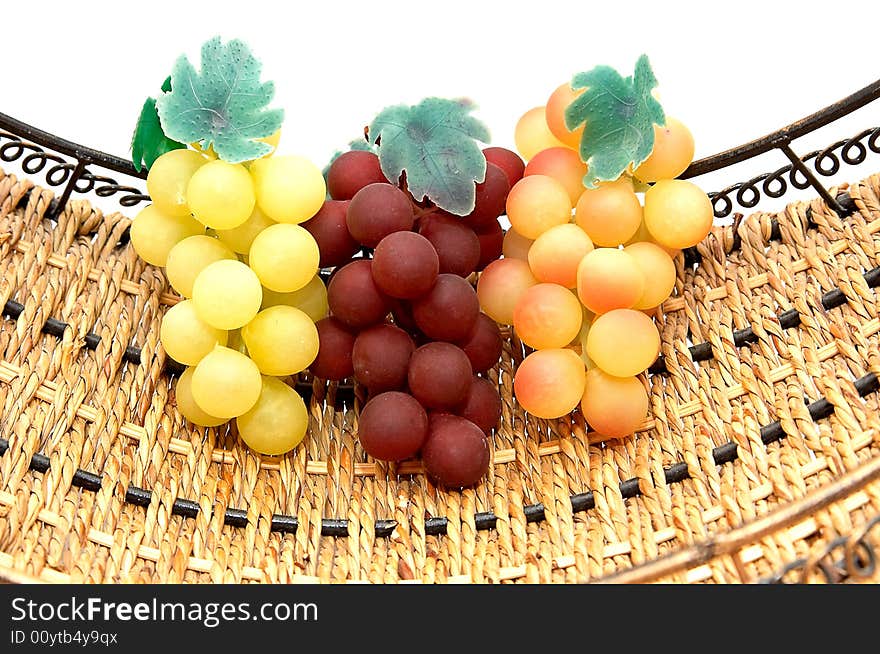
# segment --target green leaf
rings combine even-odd
[[[587,89],[565,109],[565,122],[569,130],[575,130],[580,124],[585,124],[580,146],[580,157],[589,167],[583,182],[587,188],[594,188],[598,182],[615,180],[631,165],[635,168],[650,155],[654,144],[654,124],[665,125],[665,116],[662,108],[651,92],[657,83],[646,54],[637,60],[634,76],[624,78],[610,66],[599,66],[574,76],[571,83],[573,89]]]
[[[132,137],[131,145],[132,159],[135,169],[139,172],[143,169],[149,169],[158,157],[171,150],[186,148],[185,144],[167,138],[162,129],[157,111],[155,98],[147,98],[144,103]]]
[[[220,158],[231,163],[238,163],[258,158],[272,151],[272,146],[256,139],[268,137],[280,128],[283,120],[283,110],[266,108],[274,96],[274,84],[270,82],[260,83],[261,65],[243,42],[234,39],[223,45],[218,36],[203,44],[201,52],[201,70],[197,72],[185,55],[178,58],[172,70],[171,81],[172,90],[158,97],[157,108],[163,131],[171,138],[187,143],[199,142],[204,149],[211,146]]]
[[[369,129],[369,142],[379,146],[378,154],[382,171],[389,180],[397,180],[405,171],[407,188],[416,200],[427,198],[439,207],[453,214],[466,215],[475,207],[475,184],[485,180],[486,160],[477,141],[488,143],[490,138],[487,128],[469,114],[475,107],[471,101],[428,98],[414,106],[398,105],[386,108],[375,118]]]

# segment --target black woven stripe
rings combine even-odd
[[[24,305],[14,301],[10,300],[5,302],[3,314],[14,320],[18,318],[24,309]]]
[[[68,326],[67,324],[59,320],[50,317],[46,321],[42,329],[43,332],[49,334],[58,338],[62,338],[65,330]]]
[[[321,520],[321,536],[332,536],[343,537],[348,536],[348,522],[346,519],[326,518]]]
[[[42,473],[47,472],[50,466],[49,458],[43,454],[37,453],[32,456],[29,467],[31,470]]]
[[[354,387],[350,384],[340,384],[336,391],[334,406],[338,411],[355,403]],[[688,350],[693,361],[698,362],[714,359],[714,353],[709,341],[689,346]],[[823,294],[821,301],[823,308],[827,310],[840,306],[846,302],[846,297],[838,288]],[[782,329],[789,329],[799,326],[801,322],[799,313],[794,309],[788,309],[776,315]],[[733,342],[736,347],[742,347],[758,340],[751,327],[733,331]],[[43,327],[44,332],[61,338],[68,324],[49,317]],[[142,360],[142,353],[140,348],[132,344],[127,347],[122,359],[139,366]],[[864,278],[869,288],[876,288],[880,283],[880,266],[864,273]],[[3,313],[15,319],[20,315],[24,308],[22,304],[9,300],[5,304]],[[647,370],[648,374],[659,374],[668,372],[665,359],[661,354]],[[165,368],[166,373],[172,376],[180,375],[187,367],[171,359],[167,358]],[[296,388],[306,402],[310,401],[313,390],[310,383],[298,382]],[[85,336],[86,348],[95,349],[100,341],[100,336],[91,332]]]
[[[821,303],[824,309],[829,310],[845,304],[846,296],[838,288],[822,294]],[[693,361],[698,362],[714,358],[714,354],[710,343],[705,342],[693,345],[688,348]],[[788,329],[799,326],[801,322],[799,313],[794,309],[788,309],[776,315],[781,328]],[[740,347],[757,341],[757,337],[754,333],[752,327],[733,331],[734,346]],[[876,288],[880,283],[880,265],[865,273],[863,277],[870,288]],[[668,372],[665,359],[661,354],[647,370],[648,374],[659,374]]]
[[[200,508],[197,502],[190,500],[178,498],[173,501],[172,508],[172,515],[180,515],[189,518],[196,518],[199,512]]]
[[[298,521],[296,517],[280,514],[274,514],[271,521],[271,530],[277,532],[295,534],[298,527]]]
[[[326,518],[321,521],[321,536],[349,537],[347,519]],[[738,459],[738,447],[734,442],[729,442],[712,449],[713,462],[717,465],[723,465]],[[294,516],[274,514],[271,520],[271,532],[295,534],[298,528],[298,519]],[[152,491],[130,485],[125,494],[125,503],[146,507],[152,502]],[[880,380],[876,374],[869,373],[853,382],[860,398],[880,390]],[[670,485],[691,478],[686,462],[679,462],[663,470],[665,482]],[[93,491],[100,490],[102,477],[93,473],[79,469],[74,476],[74,485]],[[198,502],[179,498],[172,503],[172,514],[194,519],[200,511]],[[570,495],[572,513],[578,513],[592,509],[595,505],[593,491]],[[815,421],[830,416],[834,411],[834,406],[823,398],[807,404],[809,413]],[[242,529],[248,525],[247,512],[242,509],[228,508],[224,514],[224,524]],[[787,436],[778,420],[759,429],[763,443],[768,444]],[[430,517],[425,520],[425,535],[443,535],[447,533],[448,519],[444,517]],[[475,527],[479,530],[490,530],[496,527],[498,518],[492,511],[475,513],[474,519]],[[545,506],[540,503],[523,506],[523,513],[528,523],[545,521]],[[631,478],[620,483],[619,488],[622,498],[627,499],[642,495],[638,478]],[[376,537],[389,538],[398,524],[395,520],[376,520],[374,528]],[[49,460],[44,454],[34,454],[29,468],[38,472],[46,472],[49,468]],[[9,450],[8,439],[0,439],[0,457]]]
[[[146,507],[150,504],[153,492],[131,485],[126,489],[125,502],[131,504],[142,507]]]
[[[398,523],[394,520],[389,520],[377,520],[375,524],[375,533],[376,537],[385,538],[391,536]]]
[[[247,514],[246,510],[230,508],[224,512],[224,524],[239,528],[245,528],[248,524]]]
[[[74,474],[72,481],[73,485],[96,493],[101,488],[102,476],[80,469],[78,469]]]

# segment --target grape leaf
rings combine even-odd
[[[234,40],[222,44],[218,36],[204,43],[201,50],[201,70],[197,72],[184,54],[174,64],[171,77],[172,89],[158,98],[157,106],[162,128],[167,136],[185,143],[199,142],[203,150],[211,146],[220,158],[231,163],[238,163],[258,158],[272,151],[272,146],[256,139],[268,137],[280,129],[283,119],[283,109],[266,109],[274,95],[274,84],[270,82],[260,83],[261,64],[242,41]]]
[[[156,107],[156,98],[149,97],[145,100],[133,134],[131,144],[132,160],[135,169],[139,172],[143,169],[149,169],[157,158],[166,152],[176,149],[187,148],[185,144],[169,139],[162,130]],[[170,77],[163,82],[162,91],[170,91]]]
[[[375,118],[368,130],[369,143],[377,144],[381,170],[389,180],[398,180],[405,171],[408,190],[417,201],[426,197],[442,209],[457,215],[466,215],[474,209],[476,195],[475,184],[485,180],[486,160],[477,141],[488,143],[490,137],[487,128],[469,113],[476,107],[467,99],[453,100],[433,97],[425,99],[415,106],[397,105],[386,108]]]
[[[658,83],[645,54],[637,60],[633,76],[624,78],[610,66],[598,66],[589,71],[576,74],[570,83],[573,89],[587,89],[566,108],[564,121],[570,131],[585,123],[579,150],[581,159],[588,165],[588,171],[583,184],[588,188],[594,188],[598,182],[615,180],[631,165],[635,168],[650,155],[654,144],[654,124],[665,125],[664,110],[650,92]]]

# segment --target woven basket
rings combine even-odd
[[[230,427],[203,429],[188,424],[175,410],[174,387],[158,337],[161,317],[177,299],[161,270],[145,264],[123,238],[130,220],[119,212],[105,215],[83,200],[71,200],[54,221],[46,218],[53,193],[0,171],[0,302],[6,309],[0,327],[0,578],[15,582],[490,582],[664,581],[669,582],[878,581],[875,549],[880,538],[880,355],[877,287],[880,279],[880,174],[831,192],[847,192],[853,212],[842,219],[820,199],[789,204],[780,214],[756,213],[728,227],[717,226],[698,248],[699,266],[679,256],[676,289],[659,314],[663,355],[649,375],[652,416],[631,439],[597,442],[579,414],[551,422],[524,415],[512,398],[512,374],[524,351],[515,335],[507,334],[502,362],[490,375],[503,394],[503,419],[492,440],[492,465],[484,483],[459,493],[433,487],[416,463],[386,464],[368,459],[355,439],[360,398],[334,384],[300,378],[299,387],[309,389],[310,431],[303,445],[282,458],[259,457],[242,445]]]

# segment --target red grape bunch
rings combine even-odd
[[[448,213],[426,201],[416,201],[404,187],[387,181],[375,152],[352,150],[335,159],[326,173],[329,196],[320,211],[304,225],[319,244],[321,268],[333,268],[328,284],[329,317],[317,322],[320,350],[309,371],[317,377],[337,381],[352,379],[366,389],[368,400],[359,415],[358,440],[367,454],[379,460],[396,461],[421,456],[427,475],[443,486],[460,488],[476,484],[488,472],[490,453],[488,438],[501,416],[501,400],[496,386],[484,376],[502,356],[502,336],[496,323],[482,312],[470,276],[501,256],[504,231],[498,219],[504,213],[509,190],[522,176],[524,164],[517,154],[502,148],[486,148],[487,169],[484,181],[476,185],[475,210],[463,217]]]

